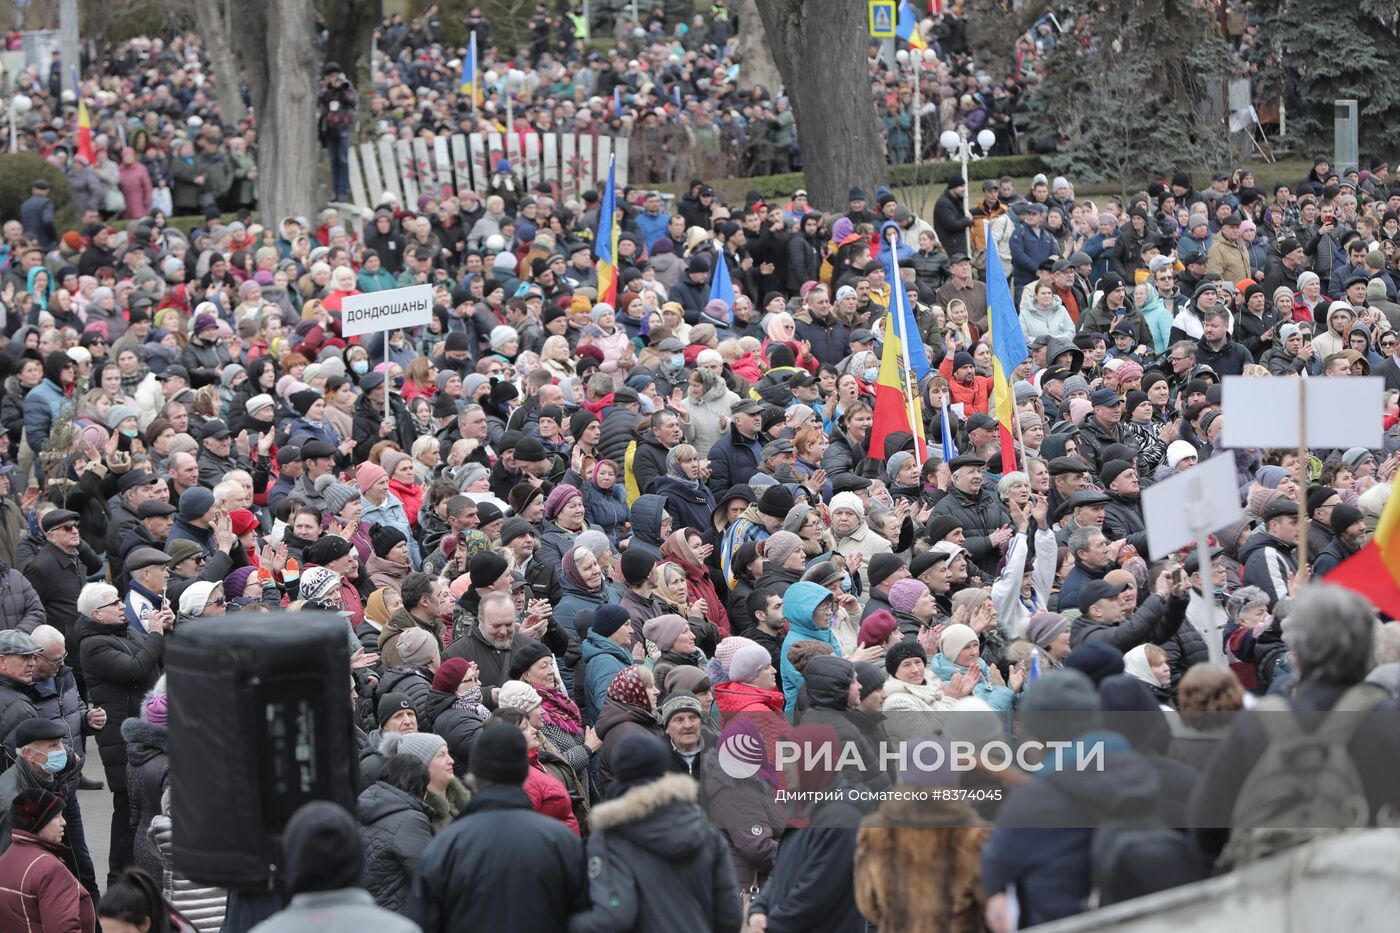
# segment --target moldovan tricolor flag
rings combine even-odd
[[[615,306],[617,294],[617,272],[616,261],[619,233],[616,222],[615,157],[610,157],[609,170],[599,214],[598,226],[595,239],[595,252],[597,259],[598,300]]]
[[[884,325],[882,357],[875,386],[875,401],[873,419],[867,450],[872,459],[885,460],[884,442],[889,435],[900,432],[911,434],[916,438],[916,455],[921,462],[928,457],[918,389],[920,381],[930,370],[926,353],[903,287],[899,283],[897,259],[892,250],[890,260],[893,265],[891,304]]]
[[[1393,619],[1400,620],[1400,494],[1394,486],[1379,519],[1373,539],[1355,554],[1340,564],[1324,577],[1324,582],[1345,587],[1368,599],[1375,607]]]
[[[899,38],[905,41],[913,48],[920,50],[928,48],[928,44],[922,35],[919,25],[919,16],[908,0],[901,0],[897,10],[897,16],[896,33]]]
[[[987,337],[993,353],[993,411],[1000,427],[1000,442],[1004,473],[1017,470],[1016,455],[1013,440],[1013,420],[1016,416],[1014,394],[1009,381],[1011,374],[1028,356],[1025,339],[997,251],[993,249],[986,252],[986,274],[988,305]],[[989,225],[985,225],[989,239]]]
[[[95,156],[93,148],[91,124],[89,113],[83,98],[79,96],[79,101],[77,121],[77,154],[85,158],[90,166],[95,163]]]

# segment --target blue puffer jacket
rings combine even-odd
[[[1009,716],[1015,702],[1015,693],[1009,686],[993,684],[990,680],[988,663],[979,658],[977,662],[981,671],[981,676],[974,690],[974,695],[1002,714],[1010,726]],[[929,667],[946,685],[956,673],[965,673],[969,669],[960,667],[940,652],[929,661]]]
[[[622,527],[630,518],[630,510],[627,504],[625,487],[619,482],[608,491],[604,491],[591,482],[585,482],[582,487],[585,510],[585,521],[603,531],[608,537],[614,547],[618,546]]]
[[[46,378],[36,386],[25,396],[23,405],[26,442],[37,455],[47,442],[53,424],[60,420],[66,407],[71,403],[57,384],[51,380]]]
[[[783,641],[781,649],[781,673],[785,702],[785,711],[790,715],[794,711],[798,692],[804,682],[804,677],[788,660],[788,649],[798,641],[815,640],[827,642],[838,657],[841,653],[839,641],[829,627],[819,628],[813,623],[813,613],[820,603],[833,599],[832,592],[814,582],[804,581],[790,586],[783,595],[783,614],[789,623],[789,631]]]
[[[578,587],[565,578],[563,584],[564,596],[555,608],[554,619],[567,631],[572,639],[578,636],[573,621],[578,613],[586,609],[595,610],[608,603],[618,603],[618,598],[606,584],[597,592],[588,592]]]
[[[580,691],[583,701],[585,715],[590,722],[596,721],[606,698],[607,689],[618,673],[635,663],[629,652],[596,632],[591,630],[584,639],[580,661],[585,665],[584,680]]]

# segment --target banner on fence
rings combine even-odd
[[[509,159],[512,172],[530,189],[545,181],[557,184],[564,198],[576,197],[589,190],[600,190],[610,155],[616,155],[616,178],[619,189],[627,185],[628,138],[566,133],[537,134],[532,132],[509,135],[497,133],[439,136],[430,142],[421,138],[395,141],[383,136],[376,143],[362,142],[351,154],[351,194],[357,206],[367,211],[375,208],[387,192],[412,209],[421,193],[438,199],[470,189],[485,197],[500,159]]]

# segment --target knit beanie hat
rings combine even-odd
[[[497,701],[499,708],[515,708],[527,713],[541,705],[543,701],[539,693],[531,686],[521,681],[513,680],[504,684],[499,691]]]
[[[928,588],[926,584],[915,578],[907,578],[896,583],[890,588],[888,600],[892,608],[896,611],[907,614],[911,613],[915,605],[922,596],[928,592]]]
[[[751,643],[739,647],[730,660],[728,670],[731,680],[742,683],[750,683],[760,674],[772,665],[772,658],[768,650],[755,643]]]
[[[1063,394],[1067,399],[1073,392],[1082,392],[1088,395],[1089,389],[1088,381],[1081,376],[1076,374],[1068,378],[1063,381]]]
[[[555,519],[572,497],[581,497],[581,493],[573,484],[561,483],[552,490],[546,499],[545,506],[545,517],[551,520]]]
[[[609,789],[608,797],[616,798],[632,788],[663,777],[670,770],[671,754],[668,745],[659,738],[647,732],[633,732],[620,739],[609,761],[615,784]]]
[[[292,394],[288,400],[293,408],[300,416],[305,416],[313,405],[324,398],[321,393],[317,392],[313,389],[306,389]]]
[[[705,712],[698,698],[692,692],[685,690],[677,690],[668,694],[659,711],[659,719],[663,727],[668,724],[670,718],[682,712],[689,711],[703,718]]]
[[[472,586],[477,590],[494,585],[509,568],[508,561],[498,553],[491,551],[483,551],[472,556],[468,566]]]
[[[390,551],[397,545],[407,541],[402,531],[394,527],[380,524],[375,524],[370,531],[370,538],[374,554],[382,559],[387,557]]]
[[[886,672],[891,676],[895,675],[901,663],[908,658],[917,657],[926,664],[928,660],[926,652],[916,640],[906,639],[893,646],[886,652],[885,659]]]
[[[551,650],[544,643],[530,638],[518,649],[511,652],[509,666],[507,672],[510,679],[518,680],[532,667],[541,660],[548,657],[553,658]]]
[[[1122,652],[1102,641],[1090,641],[1082,644],[1071,652],[1065,659],[1065,666],[1087,675],[1096,686],[1109,676],[1123,673],[1125,666]]]
[[[523,733],[513,725],[501,723],[489,725],[482,729],[473,743],[468,771],[479,779],[498,784],[519,786],[523,783],[528,773],[529,764],[526,741]]]
[[[1167,460],[1169,467],[1175,469],[1183,459],[1199,457],[1199,452],[1195,446],[1186,440],[1179,439],[1172,442],[1167,449]]]
[[[385,450],[381,455],[381,465],[387,474],[392,476],[402,462],[411,461],[411,459],[408,455],[396,450]]]
[[[857,646],[875,646],[882,645],[897,628],[897,622],[893,614],[886,610],[880,609],[868,616],[860,625],[857,636]]]
[[[180,517],[188,521],[193,521],[205,516],[214,506],[214,495],[210,490],[201,486],[196,486],[188,489],[181,494],[178,505]]]
[[[967,645],[978,641],[978,637],[975,631],[969,626],[961,624],[946,626],[939,640],[939,652],[950,661],[954,660]]]
[[[257,567],[245,566],[231,572],[224,578],[224,587],[226,595],[230,598],[237,598],[242,596],[246,587],[248,578],[257,572]]]
[[[322,490],[321,494],[327,505],[329,513],[338,516],[350,502],[359,498],[361,494],[359,489],[355,486],[343,483],[336,482]]]
[[[1356,507],[1346,504],[1340,504],[1334,508],[1330,520],[1330,526],[1334,534],[1339,536],[1355,523],[1363,519],[1363,513]]]
[[[655,643],[663,651],[671,650],[676,640],[688,626],[687,620],[676,614],[664,614],[645,621],[643,628],[643,634],[649,640]]]
[[[432,688],[440,692],[449,693],[454,693],[470,669],[470,662],[462,658],[449,658],[443,662],[433,677]]]
[[[829,504],[830,509],[833,513],[839,510],[851,510],[863,518],[865,514],[865,510],[863,502],[855,493],[847,491],[838,493],[833,496]]]
[[[10,808],[10,817],[14,828],[33,834],[37,834],[64,810],[65,804],[64,798],[42,788],[30,788],[22,791],[16,796]]]
[[[397,640],[395,647],[403,663],[426,667],[438,655],[437,644],[433,635],[423,629],[417,627],[402,631]]]
[[[607,604],[598,608],[594,615],[594,620],[591,630],[599,633],[601,637],[609,638],[614,634],[625,624],[629,624],[630,620],[627,610],[619,605]]]
[[[156,693],[146,702],[143,712],[143,716],[147,722],[158,725],[165,725],[168,721],[168,693]]]
[[[447,748],[445,739],[433,733],[415,732],[407,734],[391,733],[385,735],[379,751],[386,757],[396,754],[406,754],[418,759],[426,767],[436,755],[439,750]]]
[[[299,582],[299,590],[300,598],[307,600],[321,597],[340,588],[341,584],[341,574],[324,566],[311,566],[302,572]]]
[[[402,710],[415,710],[408,696],[402,692],[391,691],[380,698],[376,708],[376,721],[378,726],[382,728],[387,721]]]
[[[363,462],[356,469],[356,485],[363,491],[367,490],[376,482],[387,475],[386,471],[380,466],[370,462]]]
[[[657,563],[655,558],[638,548],[631,548],[623,552],[620,562],[624,581],[631,586],[640,586],[648,577]]]
[[[536,529],[530,523],[519,517],[512,517],[507,519],[501,524],[500,543],[503,548],[521,536],[537,534]]]
[[[1043,649],[1048,649],[1053,643],[1070,625],[1070,621],[1060,614],[1055,612],[1041,612],[1031,617],[1026,632],[1026,639]]]
[[[802,548],[802,540],[795,534],[788,531],[780,531],[773,534],[766,540],[764,548],[764,556],[774,568],[782,566],[791,555]]]

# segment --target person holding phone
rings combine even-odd
[[[1122,596],[1130,583],[1110,583],[1103,579],[1090,580],[1079,589],[1077,603],[1082,614],[1071,626],[1071,650],[1089,642],[1102,642],[1124,653],[1141,644],[1158,644],[1173,638],[1185,620],[1190,591],[1187,575],[1179,564],[1173,562],[1158,578],[1155,592],[1145,600],[1129,618]]]

